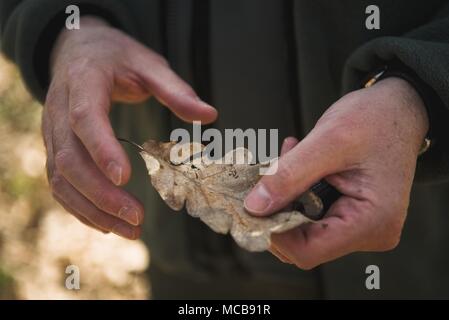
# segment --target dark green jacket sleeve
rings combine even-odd
[[[391,61],[398,61],[414,71],[421,80],[428,85],[439,98],[437,103],[426,106],[431,114],[431,128],[434,142],[432,148],[418,160],[418,165],[416,175],[416,182],[440,182],[449,180],[449,5],[446,5],[432,21],[399,37],[380,37],[370,41],[359,48],[350,56],[346,63],[343,82],[346,92],[359,88],[362,81],[368,73]]]
[[[48,85],[49,56],[54,42],[59,32],[65,25],[65,21],[68,16],[65,12],[67,5],[78,5],[82,14],[94,14],[104,18],[114,25],[123,29],[134,36],[136,31],[134,20],[124,0],[0,0],[0,30],[1,48],[5,55],[17,64],[24,80],[31,93],[41,101],[44,100]]]

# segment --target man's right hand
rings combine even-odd
[[[49,182],[55,198],[68,211],[85,224],[104,232],[112,232],[129,239],[135,239],[139,237],[144,210],[140,202],[120,188],[129,180],[131,172],[130,164],[125,152],[115,137],[108,116],[112,101],[136,103],[153,96],[166,106],[181,119],[188,121],[199,120],[207,124],[215,120],[217,113],[215,109],[199,99],[191,87],[173,72],[164,58],[120,31],[113,28],[100,19],[86,16],[82,18],[80,30],[63,30],[59,36],[51,56],[51,70],[52,78],[43,113],[42,129],[47,152],[47,169]]]

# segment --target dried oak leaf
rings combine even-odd
[[[177,163],[170,162],[170,151],[177,142],[168,142],[164,143],[150,140],[143,145],[143,149],[140,153],[146,164],[153,185],[167,205],[174,210],[181,210],[186,205],[187,212],[192,216],[199,218],[217,233],[225,234],[229,232],[240,246],[250,251],[264,251],[270,247],[270,234],[282,232],[311,221],[298,211],[281,212],[268,217],[253,217],[245,211],[243,203],[245,197],[260,178],[259,171],[261,164],[219,164],[205,160],[199,164],[190,159]],[[238,156],[237,149],[224,157]],[[189,144],[186,150],[193,150],[193,144]],[[244,156],[247,156],[247,150],[242,148]],[[199,148],[205,148],[201,144]]]

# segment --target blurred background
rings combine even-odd
[[[41,106],[30,97],[20,80],[19,74],[15,67],[0,55],[0,299],[145,299],[150,297],[150,289],[145,273],[149,263],[149,253],[141,241],[129,241],[110,234],[106,235],[87,228],[70,215],[52,199],[45,172],[45,152],[40,133]],[[68,265],[77,265],[80,271],[80,290],[68,290],[65,286],[66,277],[65,270]]]

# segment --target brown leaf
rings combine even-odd
[[[190,152],[197,148],[205,148],[201,145],[184,145],[185,149],[178,152],[181,157],[183,151],[186,161],[176,163],[170,162],[170,152],[176,142],[163,143],[151,140],[143,144],[143,149],[140,153],[145,161],[152,184],[166,203],[174,210],[181,210],[185,204],[188,212],[191,216],[199,218],[213,230],[224,235],[229,232],[240,246],[250,251],[264,251],[270,247],[270,233],[279,233],[296,227],[310,220],[297,211],[282,212],[263,218],[250,216],[244,209],[243,202],[246,196],[260,178],[259,171],[261,164],[220,164],[207,162],[203,157],[204,162],[198,163],[189,158]],[[230,156],[235,157],[243,155],[247,156],[247,149],[235,149]]]

